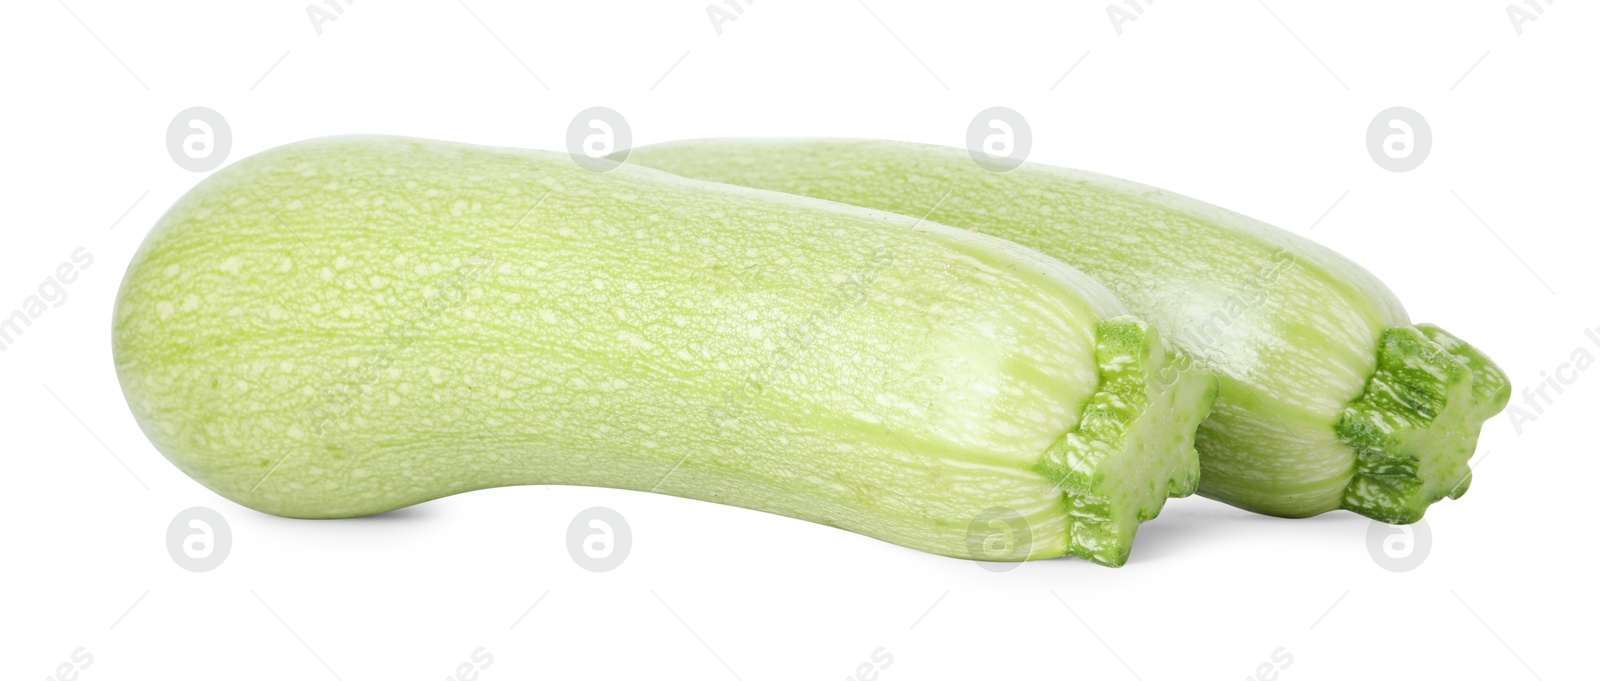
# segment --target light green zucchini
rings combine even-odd
[[[1192,493],[1199,470],[1192,437],[1215,395],[1215,379],[1168,350],[1153,327],[1131,317],[1105,288],[1063,264],[1003,240],[901,216],[782,194],[706,183],[633,166],[591,173],[561,154],[389,137],[345,137],[298,142],[253,156],[208,177],[164,214],[127,269],[115,307],[113,351],[126,399],[147,437],[180,469],[228,499],[271,514],[309,518],[359,517],[482,487],[543,483],[629,488],[720,502],[824,523],[920,550],[953,556],[1016,560],[1072,555],[1115,566],[1125,561],[1138,523],[1155,516],[1168,496]]]
[[[1390,523],[1415,522],[1435,500],[1462,495],[1471,480],[1468,465],[1483,422],[1506,406],[1511,389],[1503,373],[1483,354],[1434,325],[1412,324],[1397,298],[1368,271],[1320,245],[1247,217],[1158,189],[1087,172],[1027,164],[1002,175],[986,171],[961,150],[906,143],[853,140],[700,140],[633,149],[627,161],[695,178],[786,192],[913,215],[1006,238],[1058,258],[1101,280],[1136,314],[1158,326],[1169,340],[1222,378],[1221,396],[1198,436],[1202,467],[1200,493],[1240,507],[1279,516],[1302,517],[1342,508]]]

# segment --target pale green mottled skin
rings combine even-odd
[[[1434,500],[1459,495],[1481,423],[1505,405],[1510,389],[1491,361],[1441,330],[1423,339],[1392,292],[1367,271],[1322,246],[1238,214],[1158,189],[1091,173],[1027,164],[1001,175],[983,169],[962,150],[895,142],[773,139],[687,141],[633,149],[627,161],[697,178],[833,200],[854,205],[921,215],[943,195],[950,194],[927,219],[1009,239],[1063,260],[1100,280],[1135,313],[1221,378],[1221,395],[1198,437],[1202,463],[1201,493],[1249,509],[1282,516],[1309,516],[1343,507],[1389,522],[1414,522]],[[1406,400],[1362,400],[1386,350],[1390,366],[1418,366],[1424,353],[1406,355],[1380,337],[1405,329],[1457,365],[1465,379],[1442,419]],[[1379,461],[1412,461],[1407,473],[1389,470],[1381,480],[1370,475]],[[1424,389],[1443,394],[1443,388],[1412,385],[1402,392]],[[1393,430],[1369,427],[1375,420],[1393,424]],[[1461,351],[1440,352],[1447,339]]]
[[[826,523],[922,550],[968,557],[968,523],[990,508],[1009,507],[1028,520],[1034,541],[1012,560],[1073,554],[1119,565],[1138,521],[1155,515],[1168,493],[1190,492],[1197,465],[1190,435],[1210,404],[1205,390],[1164,388],[1153,377],[1171,361],[1157,338],[1125,345],[1144,384],[1101,385],[1095,343],[1111,329],[1142,328],[1105,289],[1069,267],[1001,240],[914,219],[784,195],[703,183],[628,165],[605,174],[582,170],[564,155],[387,137],[345,137],[302,142],[255,155],[209,177],[172,207],[145,241],[126,273],[115,311],[114,355],[129,406],[156,447],[185,472],[224,496],[264,512],[300,518],[368,515],[471,489],[533,483],[615,486],[712,500]],[[1117,452],[1063,470],[1041,471],[1044,453],[1077,429],[1089,403],[1112,389],[1128,396]],[[1083,539],[1068,505],[1074,499],[1100,503],[1114,532]]]

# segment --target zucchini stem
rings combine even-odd
[[[1185,354],[1162,343],[1155,328],[1128,316],[1098,323],[1095,353],[1100,375],[1099,388],[1086,405],[1079,426],[1057,439],[1038,464],[1038,471],[1057,484],[1068,519],[1067,553],[1104,565],[1119,566],[1126,562],[1138,524],[1156,517],[1167,498],[1193,495],[1199,482],[1199,461],[1194,439],[1197,427],[1208,415],[1219,390],[1216,376],[1194,366]]]
[[[1471,483],[1469,463],[1484,421],[1503,409],[1510,399],[1510,385],[1504,373],[1478,350],[1436,326],[1423,324],[1389,328],[1380,337],[1377,366],[1361,395],[1347,406],[1336,426],[1336,433],[1356,451],[1354,474],[1344,493],[1342,507],[1373,519],[1396,524],[1414,523],[1421,518],[1429,505],[1443,498],[1458,499]]]

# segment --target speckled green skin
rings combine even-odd
[[[1027,164],[1002,175],[984,170],[962,150],[898,142],[758,139],[685,141],[632,149],[627,161],[692,177],[919,215],[948,193],[927,219],[1002,237],[1055,256],[1101,280],[1136,314],[1158,326],[1168,340],[1221,376],[1221,395],[1199,435],[1202,470],[1200,493],[1253,511],[1296,518],[1344,508],[1387,522],[1414,522],[1433,501],[1464,492],[1466,471],[1482,422],[1505,406],[1510,391],[1502,373],[1482,354],[1435,327],[1412,326],[1398,299],[1370,273],[1326,248],[1250,218],[1155,188],[1085,172]],[[1452,376],[1445,386],[1435,374]]]
[[[759,509],[836,526],[925,551],[967,557],[973,520],[998,507],[1012,510],[1026,521],[1032,541],[1003,560],[1079,555],[1111,565],[1124,561],[1137,521],[1154,516],[1169,493],[1188,493],[1198,467],[1191,434],[1209,408],[1208,380],[1190,372],[1174,385],[1160,379],[1177,366],[1150,327],[1132,319],[1105,289],[1068,266],[1002,240],[904,217],[785,195],[699,182],[629,165],[605,174],[580,169],[566,155],[387,137],[348,137],[305,141],[258,154],[217,172],[179,200],[149,234],[127,271],[115,307],[113,351],[127,402],[147,436],[180,469],[229,499],[268,513],[313,519],[367,515],[473,489],[531,483],[591,485],[654,491]],[[1091,427],[1103,451],[1060,468],[1040,465],[1106,404],[1123,429]],[[1099,375],[1108,361],[1119,369],[1113,381]],[[1093,506],[1098,515],[1073,513],[1073,504]]]

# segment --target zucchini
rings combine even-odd
[[[1215,377],[1191,368],[1101,286],[1070,267],[1003,240],[919,220],[794,196],[699,182],[631,165],[602,174],[581,169],[562,154],[390,137],[339,137],[299,142],[252,156],[207,178],[173,205],[143,242],[126,273],[115,305],[113,348],[117,372],[131,411],[150,440],[176,467],[226,498],[267,513],[306,519],[369,515],[469,490],[519,484],[589,485],[650,491],[751,508],[831,525],[912,548],[952,556],[1016,560],[1072,555],[1114,566],[1125,561],[1138,523],[1156,516],[1168,495],[1192,494],[1199,471],[1192,437],[1216,393]]]
[[[687,176],[920,215],[942,194],[950,193],[928,219],[1006,238],[1059,258],[1103,282],[1136,314],[1158,326],[1171,342],[1221,377],[1221,396],[1197,437],[1203,471],[1199,493],[1249,510],[1285,517],[1306,517],[1341,508],[1389,523],[1414,523],[1435,500],[1460,497],[1470,482],[1469,462],[1483,422],[1506,406],[1511,391],[1506,377],[1484,354],[1434,325],[1412,324],[1398,299],[1375,276],[1327,248],[1250,218],[1159,189],[1093,173],[1029,164],[1001,175],[983,170],[961,150],[907,143],[851,140],[705,140],[655,145],[633,150],[629,161]]]

